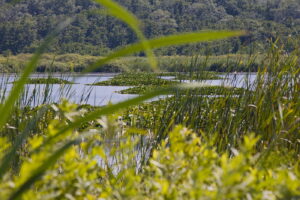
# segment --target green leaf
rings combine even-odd
[[[55,164],[56,161],[63,155],[65,151],[67,151],[70,147],[78,142],[77,139],[75,142],[75,140],[67,143],[60,148],[54,153],[30,176],[18,189],[14,191],[8,199],[10,200],[14,200],[20,198],[24,192],[25,192],[42,176],[48,168]]]

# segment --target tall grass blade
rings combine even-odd
[[[187,33],[176,35],[167,36],[161,37],[154,39],[148,40],[149,44],[152,49],[170,46],[175,45],[180,45],[190,43],[192,43],[210,41],[224,39],[226,38],[240,36],[245,34],[245,32],[239,31],[204,31],[206,32]],[[97,61],[82,72],[85,73],[90,72],[107,63],[120,57],[128,55],[142,51],[144,48],[143,42],[138,42],[138,43],[130,45],[112,53],[105,58],[101,59]]]
[[[38,126],[38,121],[43,115],[47,110],[47,107],[44,107],[40,109],[37,115],[32,118],[27,125],[24,131],[20,134],[16,140],[16,141],[8,153],[5,155],[0,164],[0,181],[4,175],[9,169],[11,163],[15,157],[17,152],[22,146],[22,145],[28,136],[29,136],[30,132],[33,128],[34,127]]]
[[[147,40],[144,35],[140,28],[140,23],[138,19],[130,12],[126,9],[121,6],[117,3],[111,0],[96,0],[94,1],[104,6],[108,9],[110,15],[111,15],[121,20],[131,27],[134,32],[135,32],[143,47],[148,58],[150,64],[153,69],[156,70],[157,68],[157,62],[153,52],[148,41]]]
[[[53,31],[45,40],[42,44],[36,51],[36,52],[26,66],[18,81],[15,83],[13,88],[9,95],[4,103],[5,104],[0,105],[0,111],[1,115],[0,122],[0,129],[1,131],[6,121],[12,110],[15,103],[18,99],[23,90],[26,83],[30,75],[36,66],[39,60],[49,45],[58,34],[67,26],[71,23],[72,19],[70,18],[69,18],[59,25],[56,30]]]
[[[111,105],[105,106],[107,107],[100,108],[80,118],[69,124],[63,128],[60,129],[54,136],[49,138],[45,143],[45,145],[51,143],[53,139],[62,134],[70,130],[77,129],[75,128],[80,128],[84,123],[89,122],[98,118],[104,115],[108,115],[138,104],[147,100],[151,99],[160,95],[166,95],[171,93],[177,89],[178,89],[178,86],[169,86],[171,87],[167,87],[151,91],[145,94],[126,101],[121,102],[117,104]],[[39,149],[35,150],[39,152]]]

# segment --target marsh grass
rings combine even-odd
[[[36,135],[32,138],[27,130],[23,135],[18,124],[21,121],[16,121],[17,125],[13,128],[16,132],[11,140],[12,144],[17,144],[16,148],[12,145],[13,149],[9,150],[9,146],[2,146],[6,148],[1,151],[0,178],[3,182],[3,198],[8,199],[17,199],[23,196],[30,195],[32,187],[36,186],[43,176],[50,168],[54,167],[59,159],[68,151],[73,147],[78,145],[91,135],[95,135],[92,126],[86,129],[86,134],[72,134],[74,130],[80,129],[84,124],[93,122],[103,116],[115,113],[160,95],[169,94],[175,90],[178,86],[171,86],[153,91],[143,95],[117,104],[95,109],[94,111],[84,114],[78,111],[72,114],[68,114],[77,106],[64,103],[60,106],[60,109],[54,108],[56,114],[51,117],[46,119],[47,128],[43,130],[40,136]],[[49,36],[33,57],[21,75],[19,80],[15,82],[8,96],[0,106],[0,112],[3,114],[0,123],[1,130],[4,136],[7,131],[12,126],[5,126],[5,124],[13,112],[18,112],[17,101],[24,99],[22,96],[28,97],[27,93],[23,91],[31,73],[37,65],[38,61],[45,50],[47,45],[52,41],[54,37],[63,27],[61,25],[55,34]],[[201,32],[167,37],[148,41],[151,47],[160,47],[189,42],[194,42],[208,40],[220,39],[241,34],[240,32],[213,32]],[[106,58],[98,60],[85,71],[93,70],[102,65],[121,56],[144,50],[145,44],[141,42],[116,51]],[[15,159],[19,160],[20,157],[25,160],[32,157],[35,161],[29,163],[25,162],[20,162],[20,168],[19,176],[13,176],[16,186],[13,190],[6,188],[7,177],[13,172],[10,166],[14,164]],[[112,179],[114,168],[119,167],[119,174],[123,168],[123,164],[118,161],[112,167],[106,158],[105,163]],[[28,139],[30,148],[21,151],[29,151],[24,156],[19,153],[21,148],[21,144],[27,144]],[[124,159],[125,154],[120,154],[123,160],[127,160],[128,156]],[[138,160],[144,160],[145,156],[140,155]],[[130,139],[125,145],[132,146]],[[24,118],[26,123],[30,116]],[[46,94],[43,100],[47,101]],[[133,166],[126,163],[127,167]],[[124,149],[123,144],[119,148]],[[112,154],[107,157],[111,158]],[[4,138],[1,142],[5,142]],[[14,141],[21,141],[16,143]]]
[[[168,85],[126,101],[101,107],[86,109],[64,101],[60,104],[35,108],[20,107],[19,103],[24,99],[32,99],[24,89],[30,75],[36,66],[46,48],[64,26],[59,26],[54,35],[50,35],[27,65],[7,97],[1,102],[0,111],[1,115],[0,124],[1,131],[0,146],[0,186],[2,199],[43,199],[47,197],[57,199],[97,199],[101,198],[114,199],[134,198],[143,199],[151,197],[157,199],[198,199],[202,197],[209,199],[261,199],[267,194],[276,199],[299,199],[299,171],[297,161],[299,155],[300,75],[298,54],[285,56],[282,50],[275,46],[271,49],[257,75],[256,81],[252,84],[245,80],[247,87],[236,96],[235,90],[220,88],[223,97],[207,97],[200,94],[207,92],[192,85]],[[143,51],[147,52],[153,71],[155,67],[151,53],[153,49],[166,46],[228,38],[232,36],[240,36],[241,32],[215,31],[192,33],[147,40],[140,33],[138,22],[127,10],[108,0],[100,1],[112,14],[128,24],[137,34],[141,41],[118,50],[90,65],[84,72],[92,71],[120,57]],[[191,78],[204,71],[198,63],[198,58],[194,58],[185,71]],[[140,103],[158,96],[172,94],[173,96],[165,100],[142,104]]]
[[[229,54],[230,55],[210,56],[198,56],[198,63],[206,66],[206,71],[233,72],[237,71],[240,72],[257,72],[260,63],[265,55],[254,56],[249,58],[249,55]],[[59,55],[48,53],[42,55],[42,57],[39,63],[35,69],[36,72],[61,72],[67,73],[74,72],[78,73],[84,71],[91,63],[105,57],[75,54],[65,54]],[[121,72],[153,72],[147,61],[147,57],[127,56],[109,62],[99,67],[92,72],[106,72],[110,73]],[[196,56],[157,56],[157,65],[161,72],[187,72],[191,61]],[[20,72],[26,67],[26,61],[32,57],[32,54],[20,54],[16,55],[11,55],[7,58],[0,54],[0,60],[1,72],[10,73]]]
[[[140,86],[138,85],[145,86],[162,86],[167,85],[176,84],[176,82],[159,78],[155,73],[124,73],[120,74],[107,81],[104,81],[93,84],[93,85],[104,86]]]
[[[161,102],[164,111],[162,115],[153,114],[158,121],[149,123],[155,124],[157,133],[158,141],[167,137],[167,133],[177,124],[182,124],[196,131],[209,141],[214,141],[216,146],[219,151],[230,151],[231,148],[237,148],[244,135],[253,132],[257,134],[261,139],[261,143],[257,145],[257,150],[262,152],[266,148],[274,148],[277,150],[283,148],[299,150],[298,136],[299,129],[298,125],[299,115],[299,71],[298,64],[295,58],[285,57],[280,58],[278,55],[270,55],[269,59],[269,63],[265,63],[267,69],[258,73],[255,82],[249,85],[246,75],[244,80],[247,87],[240,90],[218,87],[213,89],[209,87],[206,89],[187,90],[184,96],[182,92],[177,92],[171,99]],[[219,97],[204,96],[212,91],[223,95]],[[150,113],[154,113],[151,107],[150,110],[141,112]],[[290,122],[292,114],[297,121]],[[151,116],[145,121],[150,121]],[[234,79],[232,85],[235,85]],[[277,60],[274,64],[275,58]]]
[[[207,85],[200,88],[192,90],[191,92],[195,92],[194,93],[199,95],[215,97],[219,96],[226,95],[229,93],[228,91],[232,92],[233,95],[239,95],[245,92],[246,91],[242,88],[238,88],[219,86],[211,86]],[[118,93],[123,94],[143,94],[163,86],[140,86],[136,87],[130,88],[124,90],[118,91]],[[185,95],[186,93],[186,91],[178,91],[181,95]]]
[[[47,188],[45,184],[55,185],[45,177],[51,177],[59,183],[64,184],[68,181],[96,181],[93,178],[82,179],[81,175],[75,175],[76,168],[86,175],[101,171],[94,177],[100,177],[102,181],[93,183],[86,192],[101,195],[95,189],[107,190],[106,193],[112,196],[116,194],[123,196],[130,195],[122,193],[136,188],[132,196],[142,195],[145,188],[139,189],[142,181],[151,181],[147,184],[161,184],[155,182],[155,178],[165,178],[166,183],[179,188],[182,184],[171,178],[161,177],[158,171],[165,170],[165,174],[174,174],[175,165],[180,166],[192,173],[200,169],[191,167],[201,166],[208,173],[217,173],[214,167],[226,170],[224,163],[228,162],[235,174],[245,173],[245,177],[251,176],[254,181],[239,192],[240,197],[246,196],[245,191],[251,190],[251,195],[260,194],[262,190],[268,190],[281,197],[297,197],[297,191],[288,187],[293,184],[299,186],[284,174],[279,180],[266,174],[269,169],[274,173],[288,173],[298,176],[293,172],[299,153],[299,89],[299,76],[298,59],[295,55],[289,57],[283,56],[278,51],[272,50],[264,62],[265,70],[258,72],[255,82],[249,82],[245,73],[245,89],[239,89],[220,87],[194,88],[190,85],[184,86],[170,86],[166,84],[165,88],[151,93],[147,92],[139,97],[119,104],[103,107],[79,106],[65,102],[60,105],[48,107],[46,112],[41,113],[40,108],[16,110],[14,116],[16,121],[5,128],[4,135],[10,130],[10,141],[24,141],[28,134],[30,148],[25,146],[19,147],[18,151],[26,153],[10,159],[6,156],[8,166],[22,166],[20,167],[9,167],[16,173],[21,173],[20,177],[27,177],[22,170],[23,160],[29,160],[25,162],[32,175],[26,182],[15,180],[17,184],[25,185],[16,191],[2,187],[4,191],[15,196],[19,193],[41,199],[40,193],[24,186],[33,182],[39,187],[39,191],[51,193],[52,189]],[[225,172],[217,177],[223,177],[222,184],[219,189],[212,187],[218,181],[205,178],[212,191],[235,187],[233,182],[241,184],[250,181],[243,178],[235,179],[228,173],[225,178]],[[258,171],[268,178],[264,179],[266,186],[259,187],[253,182],[262,180],[259,175],[249,174],[245,168]],[[161,94],[168,94],[172,90],[172,97],[153,102],[140,104],[141,102]],[[54,169],[43,164],[38,166],[32,163],[31,155],[35,155],[35,162],[46,163],[53,162]],[[177,130],[178,125],[186,127],[193,132],[193,136],[182,136],[186,129]],[[272,182],[288,191],[288,194],[282,193],[269,182]],[[175,174],[181,174],[181,180],[187,181],[190,179],[177,170]],[[124,180],[134,180],[129,187],[124,187]],[[191,157],[189,153],[191,146],[196,149]],[[201,145],[193,145],[192,140],[201,141]],[[191,164],[195,159],[200,159],[201,164]],[[232,195],[236,197],[237,193],[229,193],[224,191],[223,195]],[[238,85],[237,80],[232,78],[231,85]],[[63,169],[62,175],[57,176],[57,170]],[[23,115],[31,116],[30,119],[21,119]],[[16,150],[11,150],[8,155],[15,155]],[[35,128],[30,130],[31,124],[39,125]],[[157,74],[148,74],[148,76],[157,78]],[[200,154],[199,146],[206,149]],[[200,190],[191,186],[189,191]],[[67,148],[69,149],[64,157],[62,153]],[[75,189],[70,186],[60,186],[64,188]],[[226,186],[226,181],[235,180]],[[110,187],[115,188],[114,192],[110,193]],[[202,159],[206,160],[209,164],[203,164]],[[192,179],[201,185],[199,179]],[[190,164],[183,166],[182,161]],[[43,123],[36,121],[42,118]],[[145,73],[141,81],[145,81]],[[209,156],[206,152],[210,152],[213,156]],[[222,160],[214,159],[222,156]],[[40,137],[34,133],[41,133]],[[8,169],[3,165],[1,169]],[[197,68],[196,73],[201,73]],[[81,190],[80,185],[76,190]],[[241,158],[243,162],[237,162]],[[183,151],[185,156],[181,157]],[[55,159],[58,163],[54,165]],[[29,125],[24,125],[30,121]],[[202,192],[207,191],[202,188]],[[29,193],[24,192],[29,189]],[[164,195],[160,193],[155,195]]]
[[[50,77],[46,78],[32,78],[28,80],[26,84],[46,84],[44,85],[51,84],[74,84],[73,82],[66,80],[57,78],[53,78]]]

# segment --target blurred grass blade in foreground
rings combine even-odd
[[[49,138],[47,142],[44,143],[46,144],[51,143],[52,140],[58,136],[67,132],[67,131],[71,131],[75,129],[80,127],[84,123],[92,121],[102,116],[107,115],[118,112],[118,111],[123,110],[131,106],[132,106],[136,105],[145,101],[161,95],[165,95],[170,94],[174,91],[180,87],[177,86],[169,86],[171,87],[167,87],[154,90],[147,93],[143,95],[115,104],[106,106],[98,109],[92,112],[91,112],[85,116],[80,118],[64,127],[59,130],[54,136]]]
[[[24,86],[26,83],[30,75],[33,71],[34,69],[37,65],[42,55],[50,44],[60,32],[72,22],[72,18],[69,18],[65,20],[65,21],[58,25],[58,27],[50,34],[36,51],[35,53],[23,71],[19,79],[14,85],[9,95],[4,103],[5,104],[0,105],[0,111],[1,115],[0,122],[0,129],[1,131],[3,127],[12,110],[15,103],[18,99],[23,90]]]
[[[148,58],[150,64],[153,70],[157,70],[157,62],[154,54],[152,49],[151,48],[149,43],[145,37],[141,29],[140,28],[140,21],[130,12],[126,9],[121,6],[117,3],[111,0],[96,0],[94,1],[104,6],[108,9],[109,14],[121,20],[127,24],[136,34],[139,40],[140,40],[144,50]]]
[[[152,49],[171,46],[176,45],[180,45],[189,43],[206,42],[210,41],[223,39],[240,36],[246,33],[242,31],[203,31],[199,32],[186,33],[177,35],[165,36],[154,39],[148,40],[149,44]],[[110,61],[114,60],[123,56],[130,55],[142,51],[144,48],[143,42],[138,42],[140,43],[133,44],[125,47],[112,53],[105,58],[100,59],[93,64],[88,67],[82,72],[85,73],[90,72],[107,63]]]
[[[113,105],[106,106],[88,114],[88,115],[78,119],[64,128],[60,129],[54,136],[49,138],[40,148],[42,148],[50,144],[52,140],[58,136],[63,134],[68,131],[73,130],[80,127],[83,123],[91,121],[96,119],[104,115],[110,114],[137,104],[160,95],[167,94],[173,91],[177,87],[170,87],[168,88],[160,89],[152,91],[144,95]],[[68,142],[60,148],[48,158],[46,162],[41,165],[36,171],[35,173],[30,176],[27,180],[25,180],[23,184],[10,195],[9,200],[12,200],[21,197],[23,193],[27,191],[45,172],[48,168],[52,166],[63,154],[65,152],[73,145],[78,143],[83,140],[81,138],[78,140],[74,140]]]
[[[41,117],[45,114],[48,109],[48,106],[43,106],[38,112],[36,116],[32,117],[32,119],[30,119],[24,131],[17,137],[16,141],[12,147],[11,147],[9,152],[3,157],[0,163],[0,180],[3,178],[4,174],[8,171],[11,164],[15,157],[16,157],[17,153],[20,149],[28,137],[34,127],[38,126],[39,121]]]

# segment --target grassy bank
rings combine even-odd
[[[157,58],[159,69],[165,72],[188,72],[192,70],[196,70],[198,68],[204,69],[210,71],[229,72],[238,71],[257,71],[258,65],[262,61],[262,56],[256,57],[255,59],[246,55],[235,55],[214,56],[207,57],[205,56],[163,56]],[[90,64],[102,57],[96,56],[83,55],[75,54],[65,54],[59,55],[49,54],[45,54],[40,61],[35,71],[38,72],[81,72]],[[145,57],[125,57],[113,61],[93,71],[96,72],[111,72],[132,71],[149,72],[151,69]],[[31,56],[31,54],[20,54],[13,56],[6,56],[0,55],[0,68],[1,72],[20,72],[24,67]]]

